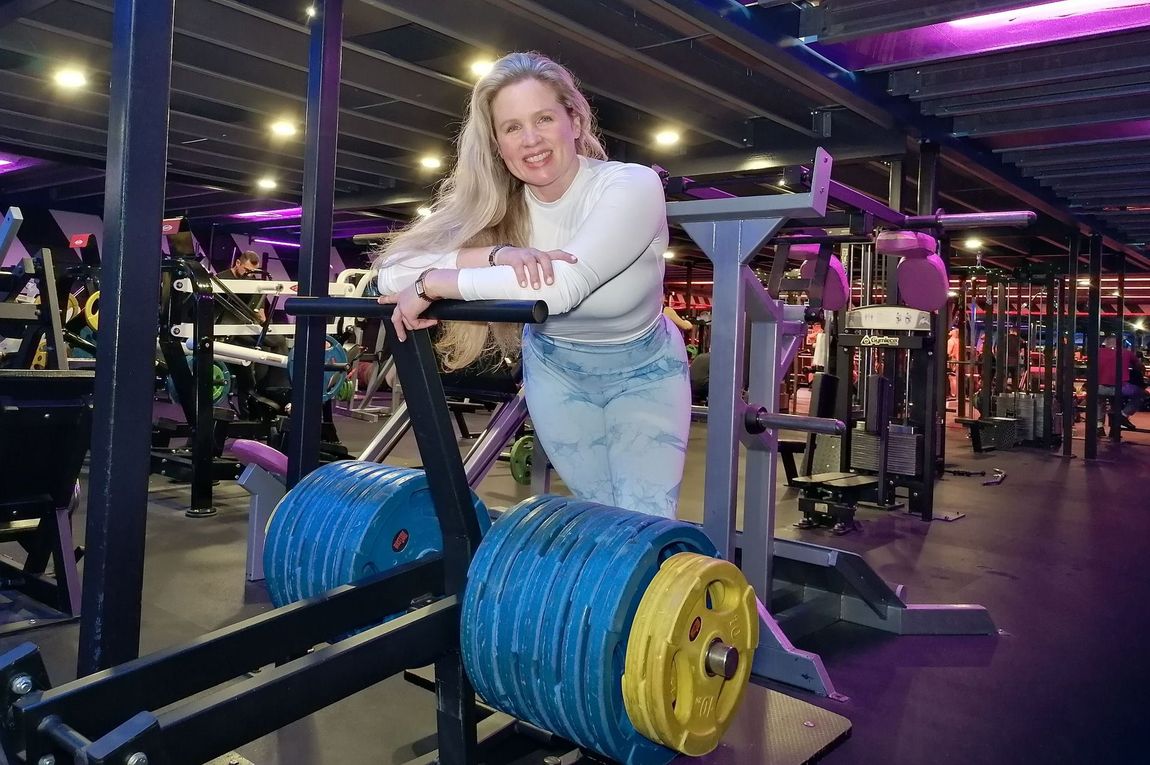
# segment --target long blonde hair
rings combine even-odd
[[[607,157],[599,138],[596,118],[569,69],[536,52],[516,52],[505,55],[474,85],[462,127],[457,137],[457,160],[438,188],[429,216],[419,218],[391,237],[382,250],[378,264],[387,265],[430,253],[446,253],[460,248],[506,243],[521,247],[529,245],[531,234],[522,181],[511,174],[500,156],[492,118],[492,101],[503,88],[531,77],[553,88],[559,102],[581,129],[575,145],[578,154],[599,160]],[[438,344],[444,365],[448,370],[465,367],[494,346],[501,352],[500,359],[518,348],[520,329],[513,325],[453,322],[445,324]]]

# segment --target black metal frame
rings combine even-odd
[[[1094,235],[1089,238],[1089,275],[1090,285],[1088,289],[1087,323],[1084,340],[1087,362],[1086,401],[1085,421],[1086,425],[1084,457],[1088,459],[1097,459],[1098,441],[1098,429],[1101,424],[1098,420],[1098,375],[1101,322],[1101,278],[1103,247],[1102,236]]]
[[[45,343],[47,352],[47,369],[69,370],[67,350],[63,337],[60,291],[51,250],[45,249],[21,259],[9,273],[9,283],[4,293],[0,295],[0,334],[21,337],[21,344],[15,355],[15,366],[29,370],[42,339]],[[35,304],[15,302],[15,298],[34,280],[41,303]]]
[[[459,605],[470,561],[481,536],[452,427],[432,342],[426,330],[413,333],[400,344],[388,319],[394,307],[356,298],[294,298],[286,301],[285,311],[302,316],[369,316],[383,319],[396,360],[444,540],[443,555],[270,612],[172,649],[52,689],[36,647],[26,643],[0,658],[0,700],[14,722],[0,731],[0,743],[10,763],[33,762],[46,755],[119,765],[140,752],[152,763],[201,763],[403,670],[436,662],[440,762],[471,765],[477,761],[475,694],[464,672],[458,647]],[[547,318],[544,303],[444,301],[433,306],[428,316],[457,320],[537,322]],[[348,633],[427,600],[434,601],[407,615],[341,640]],[[279,664],[179,706],[171,705],[270,664]],[[315,644],[329,641],[333,644],[308,653]],[[32,689],[18,695],[19,680]]]

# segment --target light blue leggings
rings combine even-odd
[[[582,499],[669,518],[675,517],[689,434],[691,401],[684,344],[681,334],[662,315],[649,331],[635,340],[616,345],[575,342],[550,338],[527,326],[523,346],[523,367],[526,398],[534,429],[555,470],[574,494]]]

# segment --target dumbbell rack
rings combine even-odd
[[[696,200],[668,202],[668,220],[679,223],[713,263],[713,326],[703,527],[723,558],[741,561],[741,567],[768,611],[754,661],[754,675],[839,699],[847,698],[838,693],[818,654],[796,649],[791,641],[842,620],[897,634],[995,634],[994,624],[984,607],[973,605],[910,605],[903,600],[904,588],[886,583],[859,555],[830,547],[774,538],[778,441],[776,427],[754,435],[747,430],[749,404],[741,395],[743,372],[749,367],[748,401],[771,417],[778,414],[779,386],[805,336],[807,312],[821,307],[818,291],[810,288],[826,270],[826,263],[817,263],[813,279],[798,285],[772,278],[773,293],[764,288],[749,264],[761,247],[793,218],[811,224],[826,217],[829,198],[893,228],[912,219],[831,180],[832,158],[820,148],[804,178],[807,193],[735,197],[713,189]],[[743,530],[736,529],[740,445],[746,447]],[[808,306],[785,304],[776,290],[806,290],[813,300]],[[830,258],[829,248],[822,247],[818,259]]]

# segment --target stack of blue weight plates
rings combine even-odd
[[[626,713],[621,688],[627,638],[640,600],[663,560],[679,551],[715,555],[715,548],[700,529],[684,523],[568,498],[545,495],[524,501],[501,516],[484,539],[470,567],[462,614],[461,643],[465,667],[478,693],[492,706],[627,765],[661,765],[677,755],[636,732]]]
[[[273,604],[278,607],[331,590],[337,587],[441,551],[442,536],[426,477],[422,470],[392,467],[364,461],[341,461],[322,466],[305,477],[279,503],[268,526],[264,552],[265,576]],[[491,527],[488,512],[483,503],[472,494],[481,531]]]

